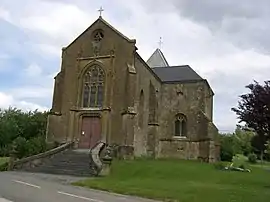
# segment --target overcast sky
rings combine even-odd
[[[270,62],[270,25],[270,0],[264,0],[179,0],[136,0],[132,1],[122,0],[25,0],[0,0],[0,107],[15,106],[27,110],[33,110],[37,108],[42,110],[51,108],[53,84],[53,78],[60,69],[60,58],[61,48],[67,45],[98,18],[99,14],[97,11],[101,4],[104,8],[103,18],[125,35],[136,39],[139,54],[146,60],[158,46],[159,37],[163,38],[162,50],[170,65],[181,65],[188,64],[202,76],[208,80],[215,94],[214,103],[214,121],[221,132],[233,131],[237,122],[235,114],[231,111],[231,107],[237,106],[238,96],[246,91],[245,86],[254,80],[260,81],[269,80]]]

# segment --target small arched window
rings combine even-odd
[[[186,137],[187,135],[187,129],[186,125],[187,121],[186,116],[182,114],[178,114],[176,117],[174,124],[175,128],[174,136],[179,137]]]
[[[103,104],[104,87],[104,83],[105,77],[103,69],[99,66],[97,65],[93,65],[95,66],[91,66],[86,72],[83,79],[83,96],[82,103],[83,107],[87,108],[90,107],[101,107]]]

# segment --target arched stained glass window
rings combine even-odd
[[[87,108],[88,107],[100,107],[104,104],[103,103],[104,83],[105,77],[103,69],[99,66],[97,65],[93,65],[95,66],[91,66],[86,72],[83,79],[83,96],[82,103],[83,107]]]

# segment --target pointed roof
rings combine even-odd
[[[92,27],[96,24],[101,22],[102,23],[109,27],[111,29],[120,36],[129,42],[136,43],[136,40],[134,39],[130,39],[126,36],[124,35],[119,31],[111,25],[100,16],[99,17],[94,23],[93,23],[83,32],[68,45],[69,46],[64,47],[64,49],[68,48],[70,46],[79,38]]]
[[[169,65],[165,57],[162,52],[158,47],[155,51],[147,61],[147,63],[151,68],[156,67],[168,67]]]

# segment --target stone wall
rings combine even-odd
[[[199,142],[199,155],[198,159],[202,161],[207,162],[209,161],[209,140],[206,140]]]
[[[135,94],[135,103],[136,115],[134,118],[134,152],[135,156],[144,156],[146,155],[155,156],[156,150],[155,148],[154,152],[152,147],[157,144],[156,143],[158,139],[158,135],[157,133],[158,129],[159,115],[159,108],[163,105],[157,106],[155,123],[149,123],[149,106],[154,103],[149,102],[153,99],[149,99],[150,93],[150,83],[154,88],[156,96],[156,100],[160,101],[161,97],[161,83],[160,81],[153,72],[142,59],[138,54],[135,54],[135,66],[137,74],[136,82],[137,84]],[[144,99],[140,99],[142,95]]]
[[[160,158],[169,158],[188,159],[197,159],[199,155],[199,143],[197,142],[192,142],[187,140],[175,139],[162,139],[159,141],[158,148],[158,153],[157,157]]]
[[[62,117],[59,113],[59,115],[55,114],[49,114],[48,117],[47,122],[46,139],[47,142],[52,142],[56,141],[57,142],[62,143],[66,142],[66,135],[63,130],[65,126],[64,125],[62,121]]]
[[[212,115],[208,113],[212,113],[212,92],[206,81],[200,82],[191,82],[179,84],[166,84],[162,85],[162,108],[160,108],[160,122],[159,139],[163,139],[159,142],[158,157],[175,157],[185,159],[200,159],[208,162],[210,158],[212,162],[217,159],[217,154],[216,147],[213,148],[211,140],[215,142],[214,145],[216,144],[216,139],[218,132],[216,126],[211,122]],[[187,118],[187,136],[182,139],[176,138],[174,135],[174,126],[175,116],[180,113],[185,115]],[[216,153],[214,156],[212,152]]]
[[[194,141],[190,141],[186,139],[178,139],[175,138],[171,139],[161,139],[158,144],[158,147],[157,158],[175,158],[179,159],[196,160],[200,160],[204,162],[215,162],[219,160],[219,148],[215,143],[214,141],[208,140]]]
[[[198,140],[200,136],[206,136],[207,125],[204,123],[202,123],[204,117],[199,115],[198,112],[204,110],[205,102],[205,89],[206,83],[203,81],[199,82],[190,82],[178,84],[162,84],[162,96],[160,106],[162,106],[160,109],[159,123],[160,125],[160,138],[172,138],[174,135],[174,124],[175,118],[177,114],[184,114],[187,118],[187,138],[192,141],[194,140]]]
[[[15,159],[11,159],[9,163],[11,164],[9,167],[10,170],[17,170],[25,168],[31,168],[39,166],[45,163],[52,158],[53,158],[53,156],[71,148],[72,148],[73,144],[73,142],[69,142],[60,146],[44,152],[44,153],[37,154],[35,155],[20,159],[16,160]]]

